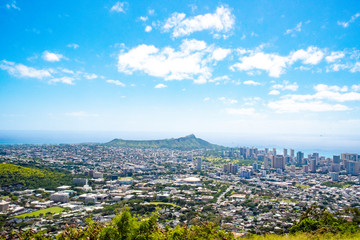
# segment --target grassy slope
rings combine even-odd
[[[72,184],[72,176],[67,174],[48,171],[49,170],[44,170],[33,168],[29,168],[7,163],[2,163],[4,164],[0,164],[0,186],[7,186],[11,185],[22,184],[29,188],[41,188],[53,189],[61,185],[68,184]]]
[[[43,214],[45,217],[46,213],[56,214],[54,213],[60,213],[65,210],[64,209],[60,207],[51,207],[49,208],[43,209],[33,212],[20,215],[16,216],[16,218],[34,217],[38,217],[41,214]]]

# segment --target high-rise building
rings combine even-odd
[[[272,160],[271,167],[276,169],[280,169],[284,170],[285,168],[285,159],[283,155],[276,155],[272,157]]]
[[[339,155],[333,155],[333,163],[337,164],[341,163],[341,159]]]
[[[273,154],[275,157],[276,153],[276,148],[273,148]]]
[[[334,181],[339,181],[339,173],[335,172],[330,172],[330,176],[333,182]]]
[[[287,149],[285,147],[283,150],[283,154],[284,158],[286,156],[288,156],[287,153]]]
[[[296,161],[298,165],[301,165],[303,161],[304,155],[304,153],[300,151],[298,151],[297,154]]]
[[[294,149],[290,149],[290,154],[291,158],[294,158]]]
[[[271,165],[271,160],[267,155],[264,159],[264,169],[266,170],[270,169]]]
[[[310,172],[312,173],[316,173],[316,159],[311,159],[310,162]]]
[[[201,157],[198,157],[197,160],[196,169],[199,171],[201,171],[202,167],[202,161]]]
[[[308,165],[303,165],[303,171],[304,173],[308,173],[309,169]]]

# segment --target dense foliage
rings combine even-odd
[[[93,240],[97,239],[104,240],[165,240],[188,240],[193,239],[202,240],[206,240],[210,239],[215,240],[230,240],[235,239],[232,233],[228,233],[222,230],[220,230],[212,223],[203,223],[189,227],[185,226],[177,226],[174,228],[169,227],[161,228],[158,223],[158,214],[156,213],[147,218],[139,218],[132,216],[128,209],[124,209],[121,213],[116,215],[111,222],[107,224],[103,224],[89,220],[87,221],[87,225],[84,227],[67,226],[63,232],[56,236],[56,239],[60,240],[81,239]],[[45,233],[34,233],[29,231],[12,236],[8,236],[9,238],[16,237],[14,238],[20,237],[22,239],[53,239],[50,237],[46,237]]]
[[[20,185],[25,187],[29,189],[42,188],[50,189],[54,189],[59,186],[64,185],[68,185],[72,184],[72,175],[68,174],[50,171],[36,168],[32,168],[24,167],[12,164],[4,163],[0,165],[0,186],[11,186]]]
[[[131,140],[115,139],[105,144],[105,145],[110,146],[128,147],[133,148],[165,148],[182,150],[201,149],[220,149],[224,147],[213,144],[199,138],[197,138],[193,135],[188,135],[188,136],[175,139],[174,138],[161,140],[142,140],[144,141],[136,140]]]
[[[360,229],[359,227],[360,221],[360,212],[358,208],[354,208],[346,209],[343,211],[332,214],[326,210],[318,207],[314,205],[306,210],[301,217],[299,221],[290,228],[290,233],[307,232],[314,232],[322,234],[324,233],[343,234],[347,234],[358,233]]]

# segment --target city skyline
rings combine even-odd
[[[340,138],[344,141],[338,144],[358,146],[360,129],[359,103],[360,99],[360,54],[359,50],[360,2],[320,1],[315,2],[291,1],[268,2],[225,1],[220,3],[215,1],[193,1],[177,3],[132,1],[76,2],[65,1],[57,2],[38,1],[30,3],[26,1],[4,1],[0,7],[0,28],[4,37],[0,39],[0,102],[2,106],[0,113],[1,130],[107,131],[150,132],[213,133],[214,137],[226,133],[243,136],[255,136],[253,143],[260,139],[283,138],[283,142],[292,141],[292,136],[305,136],[303,141],[314,141],[310,136],[336,137],[330,140],[329,145],[334,146]],[[290,144],[283,147],[297,147]]]

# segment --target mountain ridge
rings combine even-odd
[[[155,140],[127,140],[116,138],[109,142],[105,143],[105,145],[110,146],[128,147],[133,148],[164,148],[182,150],[208,149],[222,149],[226,147],[210,143],[200,138],[197,138],[193,133],[184,137]]]

